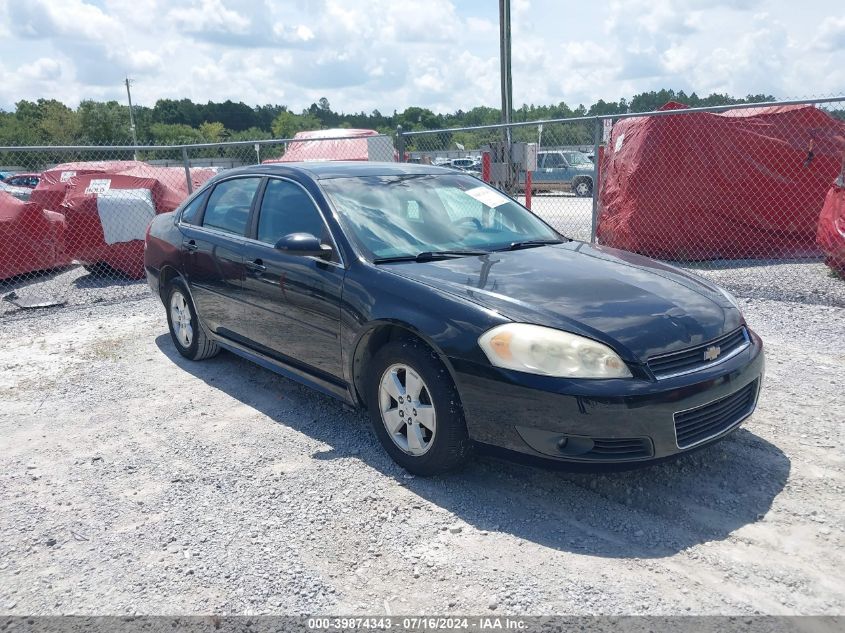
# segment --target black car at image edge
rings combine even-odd
[[[747,326],[735,299],[720,287],[668,265],[619,250],[567,239],[513,200],[471,176],[443,168],[411,164],[323,162],[246,167],[225,172],[203,186],[176,211],[156,216],[148,229],[144,262],[150,287],[163,301],[173,342],[181,355],[196,361],[227,350],[370,412],[375,432],[391,458],[412,473],[429,475],[457,468],[480,443],[544,459],[602,465],[643,462],[681,454],[723,438],[754,412],[764,371],[762,341]]]

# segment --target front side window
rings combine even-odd
[[[324,241],[328,240],[328,232],[320,214],[310,197],[302,187],[288,180],[269,179],[264,194],[259,215],[256,239],[274,246],[281,238],[294,233],[305,233],[310,234]]]
[[[544,155],[543,168],[556,168],[565,167],[566,165],[562,155],[558,153],[550,153]]]
[[[217,184],[209,197],[203,220],[203,227],[211,228],[241,236],[245,236],[250,211],[254,197],[260,182],[260,178],[238,178],[221,182]]]
[[[495,189],[468,175],[457,174],[423,174],[326,179],[319,182],[333,203],[346,232],[369,259],[410,256],[429,251],[456,250],[494,250],[508,248],[513,242],[559,240],[561,236],[526,209]]]

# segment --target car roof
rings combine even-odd
[[[241,173],[276,175],[290,175],[294,173],[302,174],[318,180],[338,178],[372,176],[389,176],[439,174],[449,174],[454,175],[455,171],[435,166],[413,163],[347,161],[316,161],[312,162],[300,162],[265,164],[228,170],[221,175],[229,176]]]

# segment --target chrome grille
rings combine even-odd
[[[714,340],[676,352],[653,357],[648,362],[648,367],[658,380],[693,372],[724,361],[746,348],[751,342],[745,326]],[[718,347],[718,355],[714,358],[709,358],[708,351],[713,352]]]

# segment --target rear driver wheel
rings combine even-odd
[[[191,360],[202,360],[213,356],[220,352],[218,345],[208,337],[198,321],[196,312],[185,283],[182,279],[177,278],[168,285],[166,293],[166,303],[168,323],[172,340],[181,355]]]

